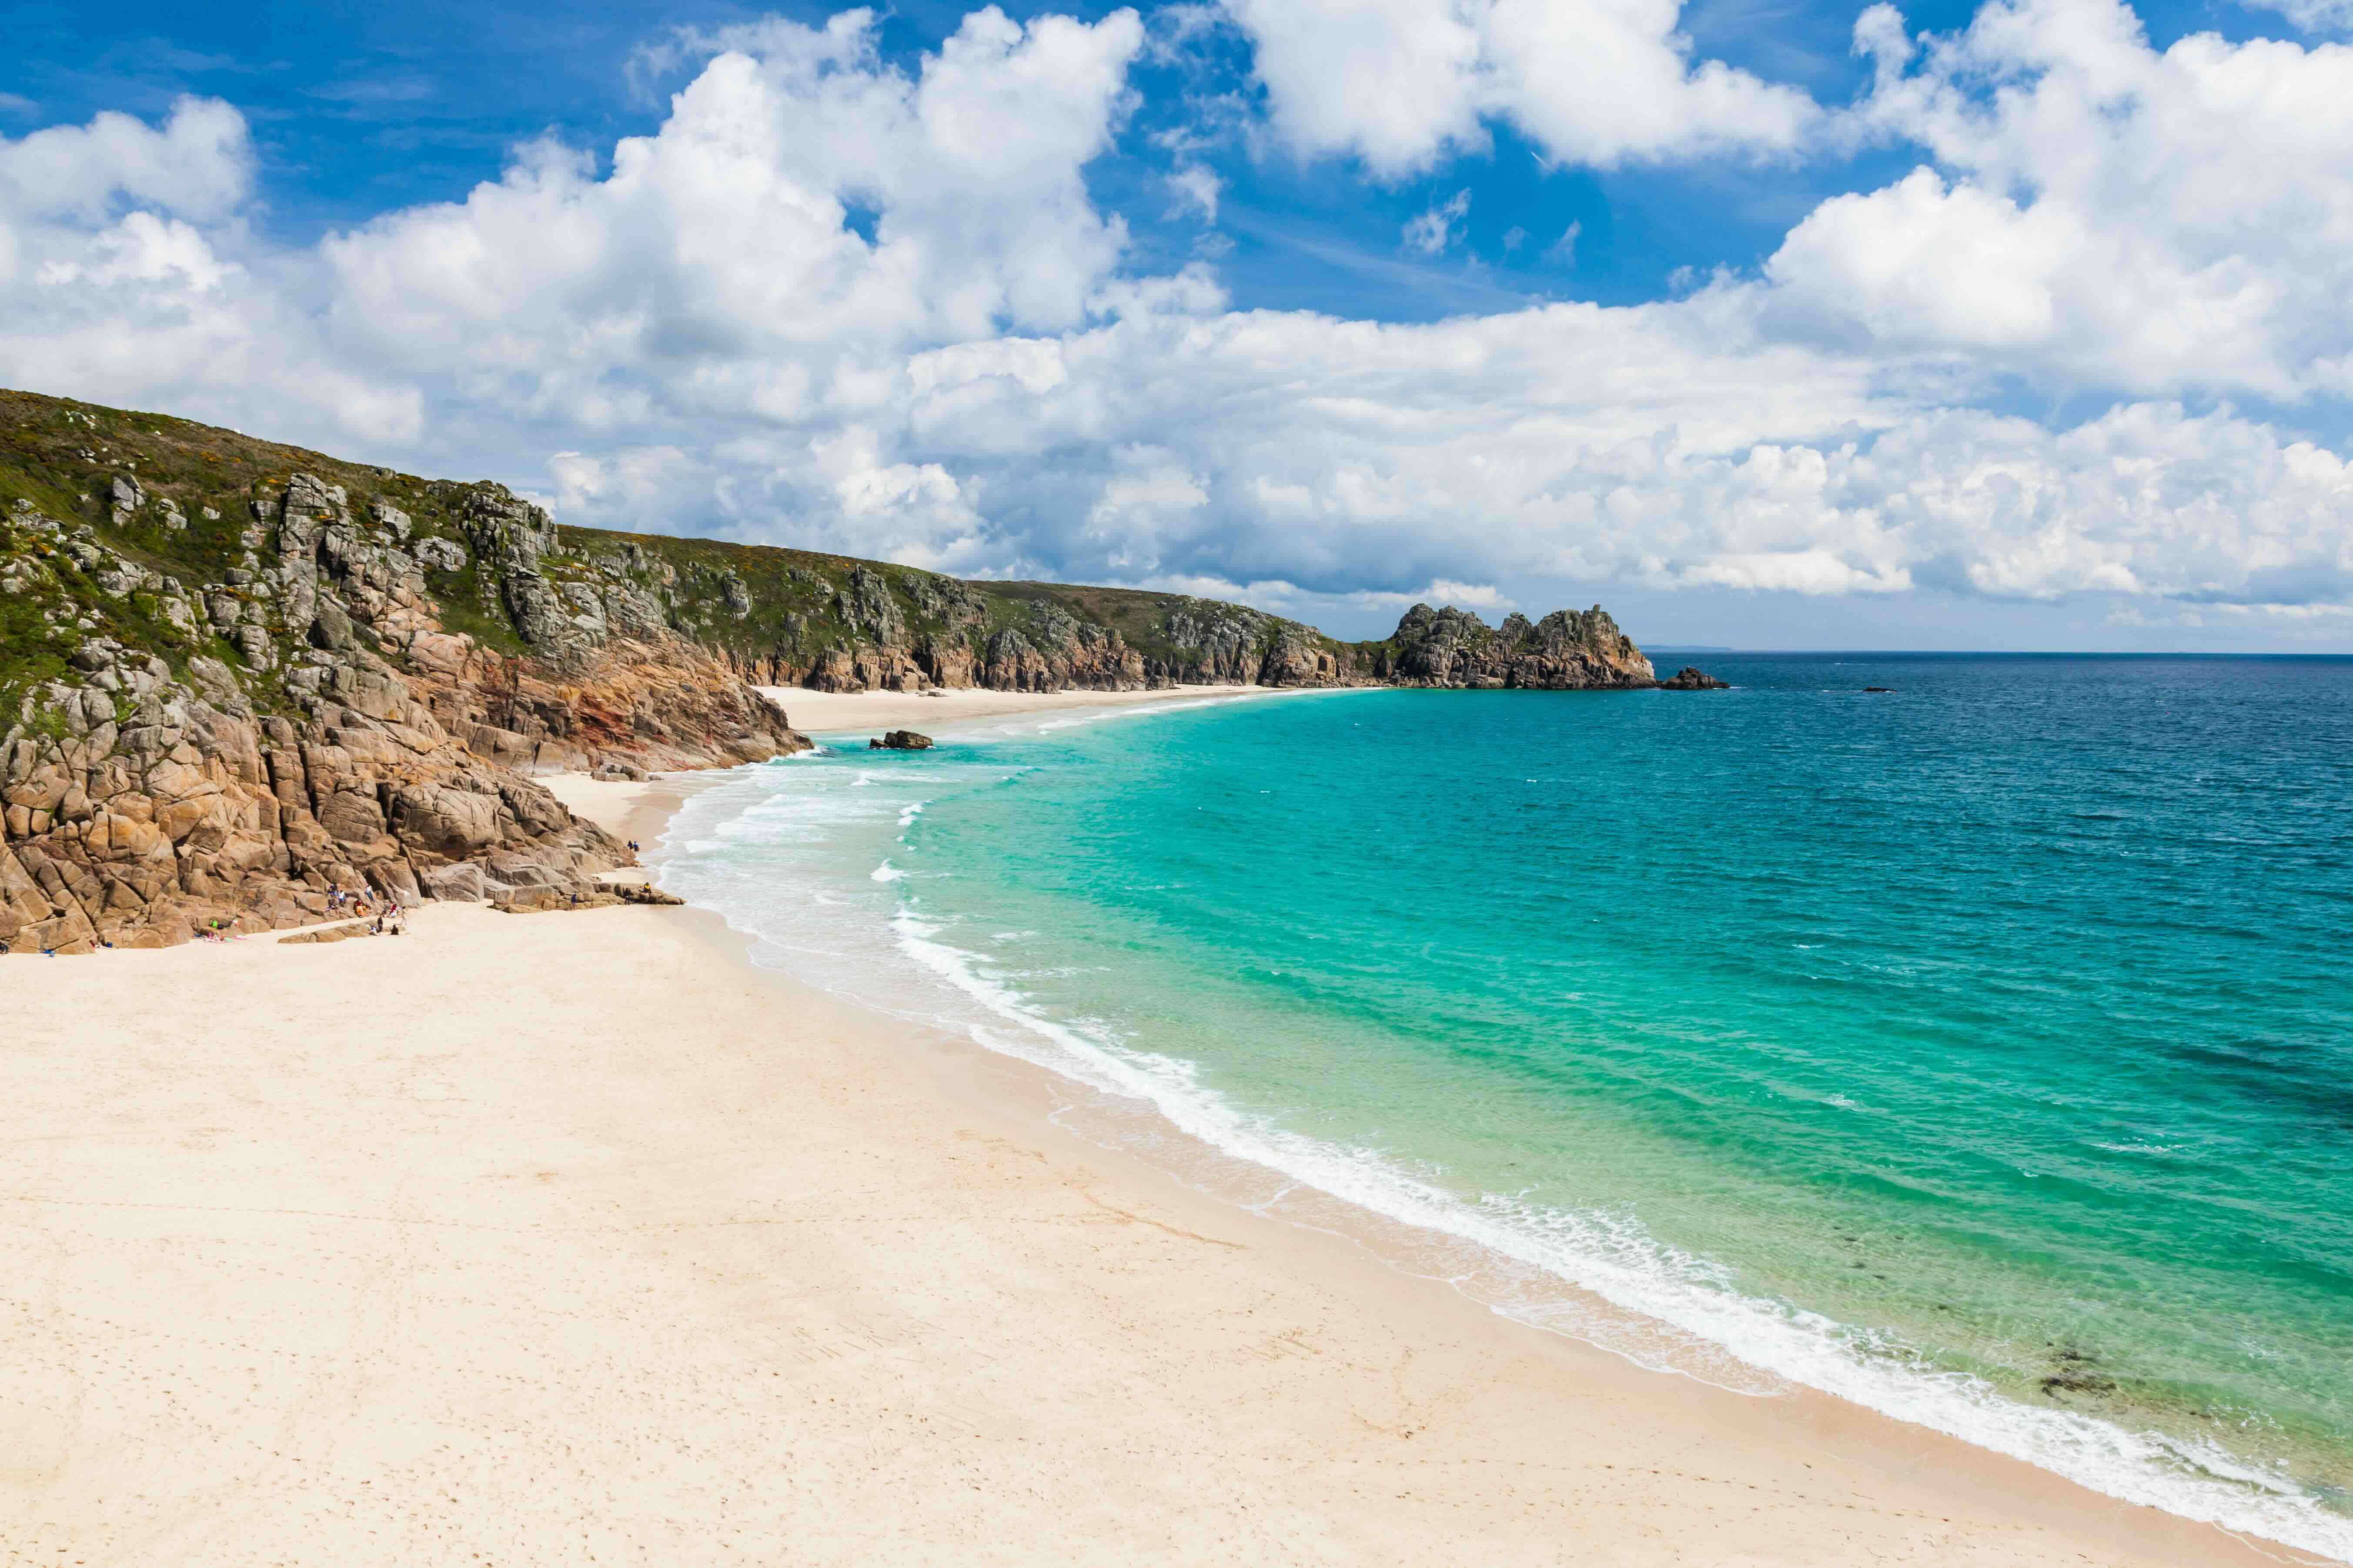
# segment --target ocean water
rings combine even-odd
[[[969,726],[924,754],[825,751],[741,772],[689,802],[659,854],[662,883],[754,934],[761,962],[1062,1071],[1090,1127],[1148,1142],[1169,1122],[1225,1154],[1215,1184],[1276,1214],[1374,1215],[1371,1245],[1507,1312],[1759,1396],[1805,1384],[2045,1466],[2113,1494],[2353,1560],[2353,660],[1820,655],[1713,657],[1733,690],[1704,694],[1359,691],[1041,716]]]

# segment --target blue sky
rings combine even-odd
[[[2353,126],[2312,104],[2353,100],[2331,0],[2124,8],[2106,0],[1914,5],[1884,18],[1880,59],[1857,52],[1858,5],[1746,1],[1513,10],[1511,0],[1251,0],[1168,7],[1011,6],[995,33],[961,5],[903,4],[846,33],[826,6],[434,4],[13,8],[16,65],[0,92],[0,209],[16,255],[0,369],[13,384],[166,408],[411,467],[507,479],[579,521],[852,550],[969,573],[1064,575],[1243,595],[1352,634],[1380,628],[1413,596],[1451,596],[1488,612],[1602,600],[1650,639],[1776,646],[2353,648],[2344,294]],[[642,178],[616,167],[625,138],[650,150]]]

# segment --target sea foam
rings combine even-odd
[[[1336,1147],[1249,1112],[1201,1083],[1198,1066],[1176,1057],[1125,1049],[1104,1033],[1044,1016],[1018,990],[989,975],[985,959],[940,941],[941,931],[902,906],[891,920],[899,947],[913,963],[977,1005],[997,1026],[967,1024],[974,1041],[1107,1092],[1145,1101],[1179,1130],[1222,1152],[1270,1169],[1385,1217],[1459,1238],[1528,1266],[1627,1310],[1721,1347],[1745,1364],[2048,1469],[2114,1498],[2353,1560],[2353,1524],[2266,1470],[2242,1462],[2216,1445],[2135,1431],[2079,1413],[2027,1406],[2006,1397],[1980,1378],[1929,1367],[1897,1342],[1783,1303],[1731,1291],[1720,1268],[1661,1243],[1630,1217],[1571,1212],[1491,1194],[1469,1201],[1411,1173],[1374,1149]],[[1648,1345],[1621,1332],[1601,1335],[1566,1321],[1556,1305],[1488,1301],[1499,1313],[1591,1342],[1655,1371],[1693,1374],[1669,1334]]]

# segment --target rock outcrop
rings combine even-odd
[[[882,749],[903,751],[914,751],[929,749],[934,744],[931,737],[905,730],[894,730],[886,732],[882,737],[869,740],[869,750]]]
[[[17,497],[0,523],[0,581],[11,700],[0,712],[0,944],[17,953],[171,944],[202,931],[255,932],[326,919],[337,892],[366,891],[404,904],[455,898],[513,908],[578,907],[624,899],[596,874],[633,861],[628,848],[572,814],[529,774],[555,769],[681,767],[764,760],[809,744],[722,660],[652,617],[631,620],[627,594],[583,605],[538,570],[554,530],[544,512],[493,487],[452,487],[447,510],[467,536],[417,538],[418,520],[382,497],[358,508],[343,486],[301,470],[252,487],[246,521],[221,530],[222,508],[197,509],[222,550],[220,564],[194,582],[158,568],[172,559],[145,542],[190,531],[186,510],[128,478],[102,491],[111,539]],[[505,650],[448,625],[429,576],[463,572],[513,639]]]
[[[1600,606],[1585,612],[1557,611],[1533,624],[1516,611],[1493,629],[1472,612],[1417,605],[1409,611],[1389,640],[1377,646],[1370,662],[1375,677],[1398,684],[1429,687],[1577,689],[1643,688],[1657,684],[1654,668]]]
[[[1726,689],[1729,683],[1710,676],[1694,667],[1685,665],[1676,674],[1658,683],[1662,689],[1682,690]]]

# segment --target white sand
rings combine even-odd
[[[1134,707],[1171,701],[1294,693],[1301,689],[1245,686],[1185,686],[1148,691],[1024,693],[965,689],[938,690],[937,694],[880,692],[844,694],[780,687],[758,689],[783,708],[794,727],[811,734],[838,734],[864,730],[878,735],[890,728],[911,728],[922,732],[974,720],[1093,707]]]
[[[668,817],[688,795],[716,783],[724,774],[717,772],[657,774],[646,782],[597,780],[579,772],[540,775],[533,781],[549,789],[573,814],[627,841],[633,840],[649,848],[658,841]]]
[[[250,941],[0,965],[0,1563],[146,1565],[1133,1563],[1924,1565],[2252,1564],[2271,1560],[2223,1537],[1823,1398],[1742,1399],[1494,1318],[1439,1285],[1393,1275],[1346,1242],[1221,1206],[1047,1125],[1045,1079],[758,973],[707,914],[633,908],[525,916],[431,905],[406,936],[306,947]]]

